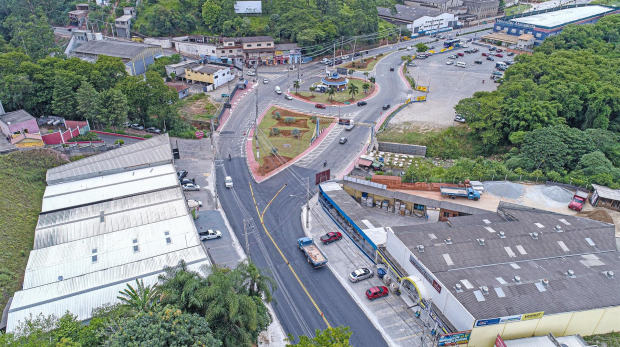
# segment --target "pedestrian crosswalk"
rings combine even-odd
[[[330,133],[324,138],[320,144],[304,157],[295,164],[296,166],[309,168],[312,164],[315,159],[336,139],[340,137],[340,135],[344,128],[342,127],[337,127],[332,129]]]

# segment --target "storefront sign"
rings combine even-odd
[[[442,288],[440,284],[432,277],[430,273],[426,271],[422,265],[410,254],[410,262],[418,270],[427,281],[431,283],[434,289],[439,293],[441,293]]]
[[[464,344],[468,342],[470,338],[471,332],[472,331],[462,331],[464,332],[459,332],[450,334],[440,335],[437,346],[447,346],[457,344]]]
[[[544,314],[544,310],[539,312],[537,312],[519,315],[508,316],[496,318],[479,320],[476,322],[475,326],[485,326],[489,325],[509,323],[522,321],[542,318]]]
[[[416,86],[416,90],[422,91],[425,92],[427,91],[427,87],[423,86]]]

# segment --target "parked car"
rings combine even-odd
[[[129,128],[131,125],[131,123],[129,122],[124,122],[123,125],[124,127]]]
[[[499,66],[496,68],[500,71],[505,71],[507,68],[507,66]]]
[[[150,133],[160,134],[162,132],[161,130],[154,127],[150,127],[145,130]]]
[[[453,65],[454,63],[454,61],[450,60],[449,59],[446,63],[446,65]]]
[[[342,234],[339,232],[328,232],[328,233],[320,237],[320,240],[325,244],[329,244],[330,242],[337,241],[342,239]]]
[[[490,56],[488,56],[487,55],[486,60],[493,61],[494,61],[494,58]]]
[[[342,58],[343,60],[350,59],[350,56],[349,55],[346,55],[342,56]]]
[[[384,110],[386,110],[390,108],[391,107],[390,104],[384,104],[383,109]]]
[[[181,185],[192,184],[196,184],[195,181],[195,177],[194,179],[182,178],[184,179],[180,179],[180,181]]]
[[[503,54],[498,53],[494,55],[497,57],[502,58],[503,58]]]
[[[460,47],[464,48],[469,48],[469,45],[465,44]]]
[[[390,67],[390,71],[395,71],[394,67]]]
[[[447,57],[450,59],[457,59],[457,55],[451,55]]]
[[[491,47],[490,46],[489,51],[494,51],[497,49],[495,47]]]
[[[144,127],[136,123],[137,124],[133,124],[130,126],[132,129],[139,130],[144,130]]]
[[[180,180],[181,180],[187,176],[188,172],[184,170],[181,170],[177,172],[178,178]]]
[[[496,51],[497,53],[501,53],[503,50],[501,48],[497,48]]]
[[[347,142],[347,138],[346,137],[342,137],[341,139],[340,137],[339,143],[341,144],[345,144]]]
[[[249,70],[245,73],[249,76],[254,76],[256,75],[255,72],[254,72],[250,70]]]
[[[231,96],[227,93],[222,93],[221,96],[222,98],[226,98]]]
[[[203,241],[213,239],[217,239],[222,237],[222,233],[218,230],[214,230],[208,229],[209,230],[199,232],[200,240]]]
[[[322,104],[318,103],[320,104],[315,104],[315,108],[324,109],[326,109],[326,106],[323,104]]]
[[[509,52],[508,51],[507,56],[514,56],[515,53],[513,52]]]
[[[343,63],[343,60],[341,59],[337,59],[336,62],[337,66],[338,65]]]
[[[350,273],[349,277],[350,281],[355,283],[372,277],[374,276],[374,274],[372,270],[367,268],[360,268]]]
[[[474,63],[477,64],[482,64],[483,63],[482,60],[475,60]]]
[[[417,65],[413,62],[409,63],[408,62],[407,66],[412,67],[417,67]]]
[[[497,71],[493,71],[491,75],[494,76],[498,76],[503,77],[504,74],[501,72]]]
[[[288,94],[285,94],[285,99],[290,100],[291,100],[294,98],[290,95]]]
[[[484,56],[488,56],[488,54],[484,52],[482,52],[481,55]]]
[[[456,56],[463,57],[464,55],[464,53],[460,52],[456,54],[458,55]]]
[[[507,60],[509,61],[505,61],[503,62],[507,65],[513,65],[515,62],[512,60]]]
[[[268,84],[269,83],[268,79],[263,79],[263,84]]]
[[[200,186],[198,184],[190,183],[186,183],[188,184],[184,184],[182,187],[184,191],[198,191],[200,190]]]
[[[462,123],[465,123],[466,122],[465,118],[460,115],[457,114],[455,117],[454,121]]]
[[[357,104],[357,106],[363,106],[367,105],[367,102],[365,101],[359,101]]]
[[[478,48],[473,48],[472,51],[472,53],[476,53],[480,51],[479,50]]]
[[[386,296],[390,293],[387,287],[383,286],[377,286],[375,287],[370,288],[366,291],[366,295],[369,300],[372,300]]]

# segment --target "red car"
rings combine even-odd
[[[501,53],[503,50],[499,48],[495,50],[497,51],[495,52]]]
[[[321,236],[320,239],[324,244],[329,244],[330,242],[337,241],[342,239],[342,234],[339,232],[330,232],[325,235]]]
[[[326,106],[323,104],[315,104],[315,108],[326,109]]]
[[[503,55],[498,53],[494,55],[497,57],[503,58]]]
[[[488,56],[488,54],[484,52],[480,53],[483,55],[481,56]]]
[[[464,55],[464,53],[459,53],[461,52],[457,53],[457,56],[463,57]]]
[[[371,288],[366,291],[366,295],[369,300],[372,300],[386,296],[390,293],[387,287],[383,286],[377,286]]]

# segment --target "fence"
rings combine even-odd
[[[226,111],[227,109],[226,107],[222,107],[222,108],[219,113],[217,118],[218,120],[217,128],[214,129],[218,129],[221,124],[221,119]],[[229,104],[230,106],[230,101],[232,100],[238,89],[238,88],[237,84],[229,95],[228,100],[229,101],[225,104]]]
[[[369,186],[381,189],[386,189],[387,187],[386,185],[368,181],[367,180],[363,180],[348,176],[344,176],[343,178],[345,181],[349,181],[351,182]]]
[[[396,143],[384,142],[378,142],[379,151],[386,152],[406,154],[422,156],[425,156],[427,150],[426,146],[412,145]]]
[[[381,125],[377,133],[379,133],[387,129],[388,124],[389,126],[389,121],[399,112],[407,106],[407,104],[404,104],[390,114],[384,121]]]

